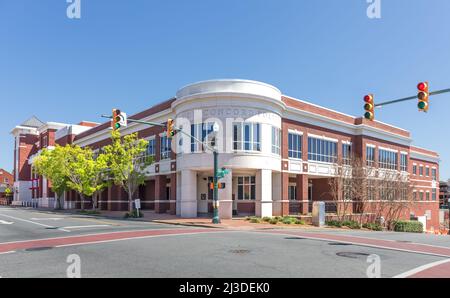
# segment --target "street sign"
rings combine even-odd
[[[137,209],[141,209],[141,200],[139,199],[137,199],[133,202],[135,202],[135,208]]]

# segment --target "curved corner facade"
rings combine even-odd
[[[409,179],[413,187],[417,202],[412,209],[405,211],[404,217],[425,216],[427,228],[439,226],[439,202],[437,198],[439,176],[439,157],[437,153],[424,149],[411,146],[412,140],[408,131],[380,122],[373,122],[341,113],[282,94],[280,90],[268,84],[245,80],[215,80],[196,83],[182,88],[177,92],[175,97],[134,115],[128,118],[164,123],[169,118],[175,119],[177,126],[198,138],[215,144],[219,149],[219,166],[229,169],[230,173],[221,180],[225,187],[219,190],[219,210],[221,218],[246,215],[267,216],[298,214],[306,216],[311,213],[312,201],[331,201],[329,180],[336,176],[336,163],[346,159],[351,154],[361,158],[369,168],[397,171]],[[148,177],[136,196],[141,199],[142,207],[160,213],[168,212],[183,217],[198,217],[212,212],[212,191],[209,186],[213,173],[212,154],[201,145],[180,133],[172,139],[168,138],[162,128],[133,123],[121,131],[125,134],[137,132],[140,138],[149,140],[148,155],[154,156],[155,163],[147,169]],[[43,123],[37,127],[18,126],[12,132],[16,141],[15,169],[16,177],[16,202],[39,201],[51,206],[53,195],[44,178],[38,177],[31,172],[32,157],[43,147],[71,143],[97,150],[109,143],[109,123],[99,125],[83,122],[77,125],[64,124],[50,125]],[[101,195],[100,208],[107,210],[127,210],[127,197],[122,189],[112,186]],[[70,191],[64,198],[66,208],[79,208],[79,197]],[[42,139],[42,135],[47,135],[47,142]],[[380,199],[377,194],[374,201]]]

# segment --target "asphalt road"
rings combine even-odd
[[[450,238],[426,235],[320,230],[278,230],[234,231],[218,229],[190,227],[120,220],[100,219],[74,215],[63,215],[20,209],[0,208],[0,276],[4,278],[13,277],[66,277],[74,255],[79,256],[81,277],[152,277],[209,278],[213,277],[236,278],[313,277],[367,277],[367,270],[375,255],[380,261],[380,272],[382,277],[408,277],[420,274],[424,277],[446,274],[450,278]]]

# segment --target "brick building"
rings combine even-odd
[[[222,218],[230,218],[235,214],[254,214],[258,216],[266,216],[310,213],[312,201],[329,201],[329,179],[336,176],[335,165],[352,154],[364,160],[367,167],[378,172],[394,171],[404,176],[414,189],[415,204],[402,217],[427,216],[427,228],[439,226],[437,194],[439,190],[439,157],[436,152],[412,146],[411,134],[407,131],[384,123],[357,118],[282,94],[277,88],[260,82],[241,80],[217,80],[196,83],[180,89],[175,97],[129,117],[135,119],[164,123],[169,118],[175,119],[177,125],[199,138],[208,138],[215,122],[221,127],[214,139],[220,151],[219,166],[230,169],[230,174],[223,178],[226,188],[219,191],[220,206],[219,211]],[[204,151],[201,145],[179,134],[172,140],[166,136],[163,128],[133,123],[122,130],[123,134],[137,132],[140,138],[149,140],[148,155],[154,156],[155,162],[147,169],[148,177],[136,196],[142,199],[142,207],[161,213],[167,212],[184,217],[195,217],[212,211],[212,193],[208,186],[212,173],[212,155]],[[33,200],[40,200],[41,204],[51,206],[53,196],[45,179],[36,176],[31,169],[32,160],[42,147],[71,143],[97,150],[109,143],[110,125],[84,122],[77,125],[54,123],[35,123],[17,126],[12,132],[16,141],[15,159],[16,187],[15,200],[18,205]],[[101,195],[100,208],[108,210],[127,210],[127,197],[122,189],[112,186]],[[79,198],[73,191],[64,195],[65,208],[79,208]],[[380,195],[375,195],[374,200],[380,200]]]

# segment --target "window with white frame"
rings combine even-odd
[[[294,133],[290,132],[289,134],[288,132],[288,154],[289,158],[300,159],[302,159],[302,140],[303,138],[301,134]]]
[[[315,161],[330,163],[337,163],[337,142],[315,137],[308,137],[308,160]]]
[[[373,167],[375,164],[375,147],[371,146],[366,146],[366,165],[370,167]]]
[[[256,198],[256,181],[255,176],[239,176],[241,177],[237,177],[238,197],[237,195],[238,200],[255,200]]]
[[[417,175],[417,166],[415,163],[413,166],[413,175]]]
[[[297,187],[294,185],[289,185],[288,192],[288,197],[290,201],[298,200],[297,199]]]
[[[156,149],[155,147],[156,143],[155,139],[152,139],[148,140],[148,143],[146,152],[146,156],[149,157],[154,157],[156,153]]]
[[[420,191],[419,195],[419,199],[420,201],[424,201],[424,192],[422,191]]]
[[[259,123],[237,122],[233,124],[233,149],[237,151],[261,151],[261,126]]]
[[[436,168],[432,168],[432,178],[435,182],[437,179],[437,169]]]
[[[389,150],[379,149],[379,157],[378,159],[379,167],[384,169],[397,170],[397,160],[398,156],[397,152],[391,151]]]
[[[429,201],[430,201],[430,193],[428,190],[426,193],[426,200]]]
[[[433,188],[432,191],[432,201],[436,201],[437,199],[437,192],[435,188]]]
[[[281,153],[281,131],[279,128],[272,126],[272,153],[275,154],[280,155]]]
[[[419,167],[419,175],[422,176],[423,176],[424,173],[424,169],[422,165]]]
[[[343,164],[348,165],[352,164],[351,163],[352,151],[352,147],[351,143],[343,143],[342,146],[342,158]]]
[[[430,168],[428,167],[426,167],[426,172],[425,170],[426,176],[427,177],[431,176],[430,175]]]
[[[408,169],[408,155],[404,153],[401,153],[400,168],[400,170],[406,172]]]
[[[171,150],[171,138],[167,137],[168,136],[164,136],[159,140],[161,140],[160,147],[160,156],[161,160],[170,158]]]
[[[205,142],[210,134],[214,131],[213,129],[214,123],[210,122],[209,123],[191,124],[191,135],[197,139],[202,140],[200,141]],[[192,153],[197,152],[202,152],[204,151],[203,144],[197,141],[193,138],[191,138],[191,151]],[[214,138],[210,139],[212,140],[208,140],[210,145],[214,142]]]

